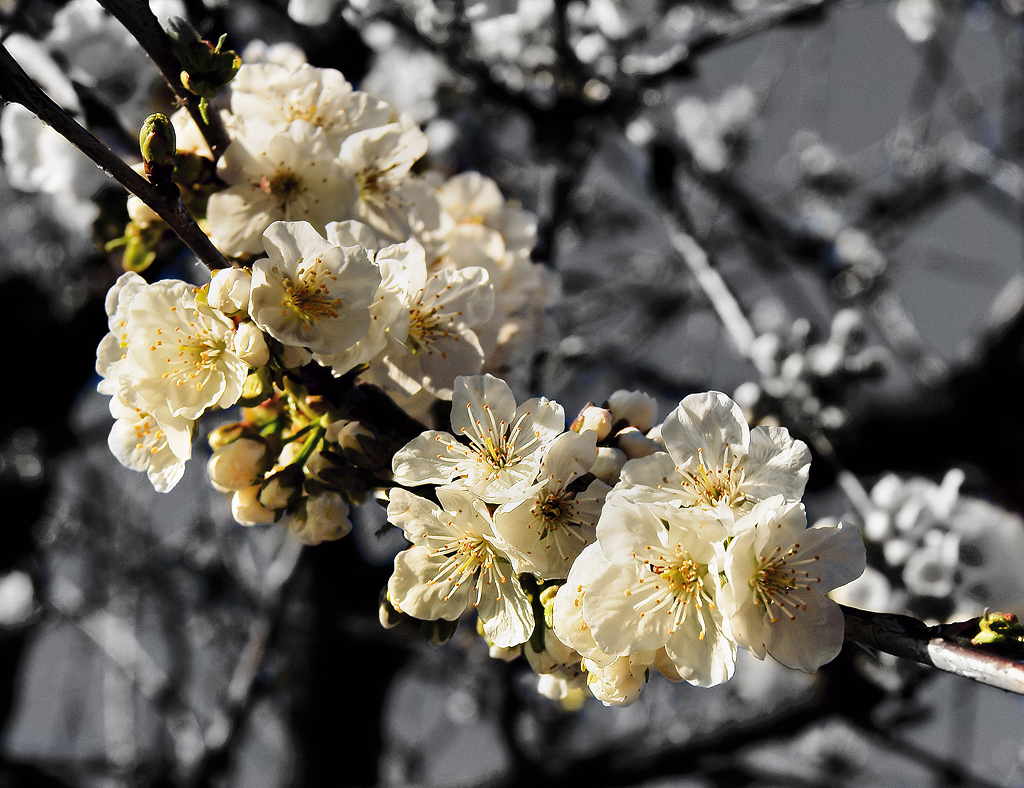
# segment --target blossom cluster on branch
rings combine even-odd
[[[430,431],[416,438],[394,456],[394,481],[403,486],[435,485],[437,504],[402,488],[391,490],[388,516],[413,545],[397,556],[382,614],[386,622],[403,613],[426,620],[456,620],[472,607],[496,655],[523,653],[541,676],[543,692],[562,699],[585,684],[604,703],[626,706],[637,698],[653,668],[671,680],[711,687],[732,677],[738,645],[762,659],[768,654],[785,665],[811,672],[837,655],[844,637],[843,613],[825,594],[861,575],[866,557],[858,529],[830,523],[808,529],[801,500],[810,461],[808,448],[782,428],[748,426],[738,405],[719,392],[689,395],[661,424],[653,425],[655,402],[640,392],[617,391],[605,408],[587,407],[565,432],[561,407],[540,397],[517,406],[509,389],[500,379],[484,376],[457,379],[449,433]]]
[[[386,625],[409,617],[433,623],[432,640],[442,643],[470,610],[497,656],[525,654],[549,696],[564,697],[585,685],[605,703],[624,705],[636,699],[652,668],[673,680],[711,687],[732,677],[738,646],[811,673],[837,654],[843,639],[843,614],[825,594],[864,571],[864,551],[859,532],[841,524],[807,528],[801,499],[810,461],[809,449],[780,426],[749,428],[738,405],[719,392],[690,395],[658,425],[655,400],[639,392],[617,391],[603,407],[587,406],[567,430],[563,407],[542,397],[518,404],[508,384],[486,372],[512,372],[554,290],[545,269],[529,260],[536,233],[533,217],[504,199],[494,182],[474,172],[444,178],[412,170],[427,149],[426,137],[411,117],[348,84],[337,71],[303,65],[241,64],[217,112],[230,143],[216,162],[193,118],[181,110],[168,121],[151,117],[142,135],[146,175],[177,191],[233,266],[219,269],[203,287],[166,279],[149,283],[133,269],[121,276],[106,297],[109,331],[97,350],[98,389],[111,397],[110,449],[125,466],[147,473],[157,491],[168,491],[181,479],[201,415],[240,404],[244,414],[210,433],[209,475],[215,488],[232,495],[232,514],[243,526],[282,521],[301,542],[314,545],[349,533],[349,507],[376,489],[388,498],[388,518],[412,544],[398,554],[380,613]],[[141,199],[131,198],[127,234],[137,246],[162,235],[160,220]],[[430,404],[451,399],[450,432],[407,426],[430,421]],[[125,267],[145,268],[157,257],[126,253]],[[394,427],[395,412],[405,412],[406,430]]]

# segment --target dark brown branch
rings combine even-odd
[[[22,104],[74,145],[112,177],[138,197],[164,220],[192,252],[211,270],[231,267],[232,263],[217,249],[185,208],[176,189],[171,194],[162,190],[136,172],[105,145],[78,123],[42,91],[4,47],[0,44],[0,100]]]
[[[929,627],[919,620],[902,615],[877,613],[842,606],[845,617],[846,638],[867,647],[933,667],[1011,692],[1024,695],[1024,662],[993,653],[991,649],[972,645],[968,640],[955,637],[954,633],[965,628],[966,624],[958,624]]]
[[[181,80],[182,67],[172,49],[170,39],[151,10],[148,3],[141,0],[99,0],[100,4],[124,25],[158,67],[169,86],[178,97],[203,135],[215,158],[219,158],[229,141],[216,112],[209,112],[210,125],[204,121],[199,108],[199,98],[183,87]]]

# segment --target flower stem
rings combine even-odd
[[[122,23],[143,48],[159,69],[170,88],[178,97],[203,135],[215,158],[219,158],[229,141],[216,112],[209,112],[210,124],[206,123],[200,111],[198,97],[183,87],[181,79],[182,67],[171,47],[170,39],[145,0],[99,0],[100,5]]]
[[[22,104],[79,149],[109,175],[138,197],[164,220],[192,252],[211,270],[232,267],[232,263],[215,247],[182,204],[179,194],[166,193],[137,173],[44,93],[4,47],[0,44],[0,100]]]

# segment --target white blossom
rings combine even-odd
[[[543,398],[532,399],[517,407],[512,393],[507,384],[489,375],[457,378],[454,385],[451,422],[453,429],[466,443],[447,433],[430,431],[420,435],[396,453],[393,464],[396,482],[406,485],[458,483],[490,502],[500,503],[512,499],[532,483],[549,445],[564,429],[564,413],[560,405]]]
[[[394,572],[388,583],[388,596],[396,609],[423,620],[456,620],[471,607],[476,610],[488,640],[500,647],[512,647],[528,640],[534,628],[534,617],[530,601],[523,590],[506,555],[504,544],[493,531],[491,519],[483,502],[464,491],[449,487],[437,488],[437,496],[443,508],[399,488],[392,490],[387,519],[401,528],[413,546],[396,555]]]
[[[166,423],[172,418],[195,419],[212,406],[227,407],[236,402],[249,369],[231,350],[232,323],[219,312],[196,302],[193,288],[180,281],[163,280],[142,288],[133,297],[128,307],[126,332],[127,352],[121,374],[133,382],[136,398],[131,402]]]
[[[560,435],[553,441],[540,468],[539,481],[527,490],[524,497],[502,504],[494,513],[495,529],[511,547],[509,554],[516,569],[519,573],[532,572],[541,580],[565,577],[572,563],[586,546],[594,541],[597,522],[608,486],[599,481],[593,481],[583,490],[570,489],[570,485],[589,470],[597,455],[595,433],[588,431],[583,433],[567,432]]]
[[[734,671],[737,647],[728,634],[718,602],[721,589],[720,552],[727,531],[713,514],[697,508],[655,512],[652,508],[635,504],[614,493],[610,493],[598,524],[598,544],[608,563],[590,580],[583,603],[583,618],[598,648],[607,655],[626,656],[663,648],[680,678],[698,686],[712,686],[728,680]]]
[[[392,121],[393,109],[385,102],[361,91],[354,91],[341,73],[333,69],[317,68],[304,63],[293,69],[273,63],[243,64],[232,81],[230,104],[232,114],[244,124],[260,122],[284,129],[295,120],[301,120],[323,130],[329,148],[336,156],[344,138],[355,132],[385,125]]]
[[[273,221],[307,221],[322,233],[326,224],[350,212],[357,188],[355,180],[339,163],[322,129],[298,119],[282,129],[256,122],[246,124],[243,134],[236,135],[226,149],[218,165],[218,175],[231,186],[210,196],[207,213],[211,239],[227,255],[262,252],[262,234]]]
[[[659,431],[668,453],[660,452],[627,463],[622,470],[623,487],[637,489],[628,493],[637,500],[667,502],[677,506],[747,510],[756,502],[780,494],[788,501],[800,501],[810,465],[810,453],[804,443],[793,439],[784,427],[765,427],[749,428],[738,405],[719,391],[689,395],[668,416]]]
[[[337,247],[328,242],[308,222],[275,222],[264,232],[264,243],[269,257],[258,260],[253,264],[250,300],[250,312],[254,323],[285,345],[309,348],[312,352],[329,354],[344,351],[364,337],[370,326],[370,305],[380,283],[380,273],[370,260],[365,250],[357,247]]]
[[[838,654],[844,638],[844,619],[838,604],[825,596],[828,592],[855,579],[865,569],[865,551],[859,530],[848,525],[820,523],[808,530],[802,504],[784,501],[780,495],[758,503],[749,513],[740,517],[735,530],[738,534],[729,544],[723,569],[728,581],[720,598],[722,611],[728,616],[730,628],[738,643],[762,659],[767,654],[788,667],[813,672]]]
[[[108,436],[108,446],[115,457],[125,468],[146,473],[155,490],[159,492],[168,492],[180,481],[191,452],[191,441],[194,421],[179,417],[171,417],[161,422],[151,414],[132,404],[128,400],[137,398],[130,395],[131,383],[123,381],[120,389],[111,399],[110,410],[116,420]]]

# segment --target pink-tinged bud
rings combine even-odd
[[[269,349],[263,332],[252,321],[246,321],[238,325],[233,335],[233,349],[236,355],[251,368],[257,368],[265,366],[269,361]]]
[[[264,442],[248,438],[240,438],[221,447],[213,454],[208,462],[208,472],[213,485],[219,492],[229,492],[241,490],[254,486],[260,481],[269,467],[268,450]]]
[[[231,508],[233,517],[237,523],[247,526],[272,523],[278,518],[275,512],[259,504],[258,495],[260,488],[257,484],[243,490],[236,491],[232,497]]]
[[[629,425],[636,427],[644,433],[650,428],[657,413],[657,403],[654,398],[642,392],[636,391],[618,390],[609,397],[608,406],[616,422],[623,420]]]
[[[580,433],[588,430],[596,433],[598,441],[604,440],[610,434],[612,425],[614,421],[611,412],[606,409],[597,407],[591,404],[584,408],[572,423],[570,430]]]
[[[590,471],[596,478],[613,487],[619,480],[621,470],[628,458],[622,450],[612,447],[598,447],[597,458]]]
[[[647,437],[637,427],[628,427],[617,433],[616,438],[619,447],[629,459],[635,459],[647,456],[662,450],[661,445]]]
[[[238,314],[248,314],[251,283],[251,270],[244,268],[228,268],[218,270],[214,275],[210,283],[207,301],[209,305],[229,316],[234,316]]]

